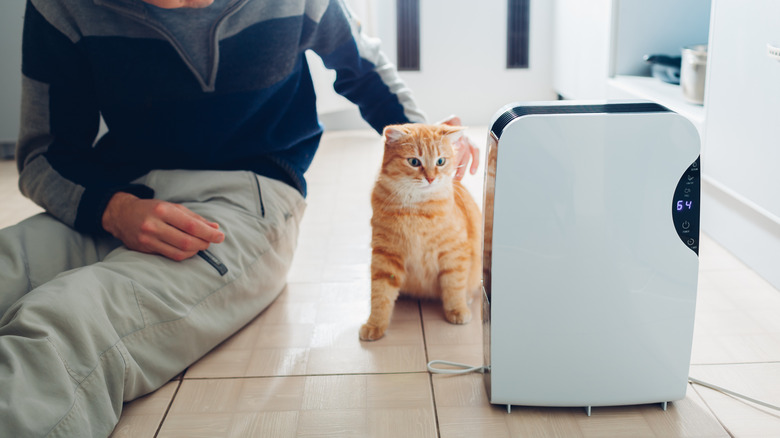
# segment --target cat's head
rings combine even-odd
[[[451,187],[453,177],[456,171],[455,152],[452,145],[462,134],[463,127],[444,125],[403,124],[387,126],[384,130],[385,149],[381,175],[408,190],[437,191]]]

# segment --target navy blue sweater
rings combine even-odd
[[[408,91],[374,40],[362,35],[359,24],[340,0],[230,0],[216,18],[201,46],[181,44],[174,36],[188,30],[166,28],[154,19],[147,4],[139,0],[28,0],[23,37],[23,75],[22,120],[17,153],[21,192],[63,222],[85,232],[102,232],[101,217],[107,203],[116,191],[126,191],[145,198],[154,197],[151,189],[131,182],[153,169],[247,170],[286,182],[306,194],[304,175],[316,151],[322,132],[315,109],[315,95],[304,52],[311,49],[338,75],[333,88],[359,106],[362,116],[378,131],[388,124],[425,120]],[[101,114],[109,131],[96,142]]]

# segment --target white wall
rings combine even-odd
[[[5,0],[0,2],[0,61],[0,101],[0,142],[15,142],[18,135],[21,92],[21,37],[25,2],[21,0]]]
[[[553,19],[554,38],[553,55],[553,85],[556,92],[567,99],[601,100],[607,98],[606,79],[609,75],[611,47],[612,0],[592,0],[585,2],[581,0],[555,0]]]
[[[402,77],[414,92],[416,99],[432,123],[451,114],[458,114],[466,125],[483,126],[488,124],[492,115],[505,104],[516,101],[555,99],[552,84],[552,1],[531,1],[529,69],[506,69],[507,0],[484,0],[477,2],[470,0],[425,0],[421,2],[421,72],[401,72]],[[358,5],[366,5],[361,11],[374,15],[363,20],[376,25],[376,35],[382,40],[384,52],[396,63],[396,2],[387,0],[349,0],[354,10],[359,13]],[[344,120],[359,116],[349,103],[334,97],[328,73],[312,67],[321,112],[326,127],[340,125],[334,121],[332,116],[338,114]]]
[[[552,3],[548,1],[531,1],[529,69],[506,69],[507,0],[484,0],[477,2],[470,0],[425,0],[421,2],[421,72],[402,72],[402,76],[414,91],[419,102],[431,121],[439,120],[453,113],[460,115],[465,125],[487,125],[494,113],[502,106],[513,101],[554,99],[551,76],[552,22]],[[377,5],[378,15],[384,18],[378,22],[378,35],[386,44],[386,53],[395,60],[395,1],[378,1]]]

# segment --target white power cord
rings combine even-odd
[[[439,374],[465,374],[475,372],[484,373],[487,367],[483,366],[474,366],[453,362],[441,360],[434,360],[427,363],[427,368],[430,373]],[[439,364],[455,367],[461,369],[441,368],[437,368],[432,365]]]
[[[688,380],[692,383],[700,385],[726,394],[737,397],[762,406],[775,410],[780,411],[780,407],[750,397],[718,386],[713,384],[696,379],[689,376]]]
[[[473,372],[485,373],[488,367],[484,366],[473,366],[465,364],[441,360],[435,360],[428,362],[427,367],[428,371],[433,374],[465,374]],[[729,395],[740,398],[767,408],[780,411],[780,407],[756,399],[698,379],[689,376],[687,380],[691,383],[700,385],[720,392]],[[438,364],[456,368],[438,368],[434,366]]]

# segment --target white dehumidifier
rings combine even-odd
[[[547,102],[509,105],[495,114],[489,134],[484,204],[484,325],[485,379],[490,403],[510,405],[583,407],[591,414],[591,407],[659,403],[685,398],[693,334],[698,267],[700,178],[700,144],[697,130],[686,118],[651,102]]]

